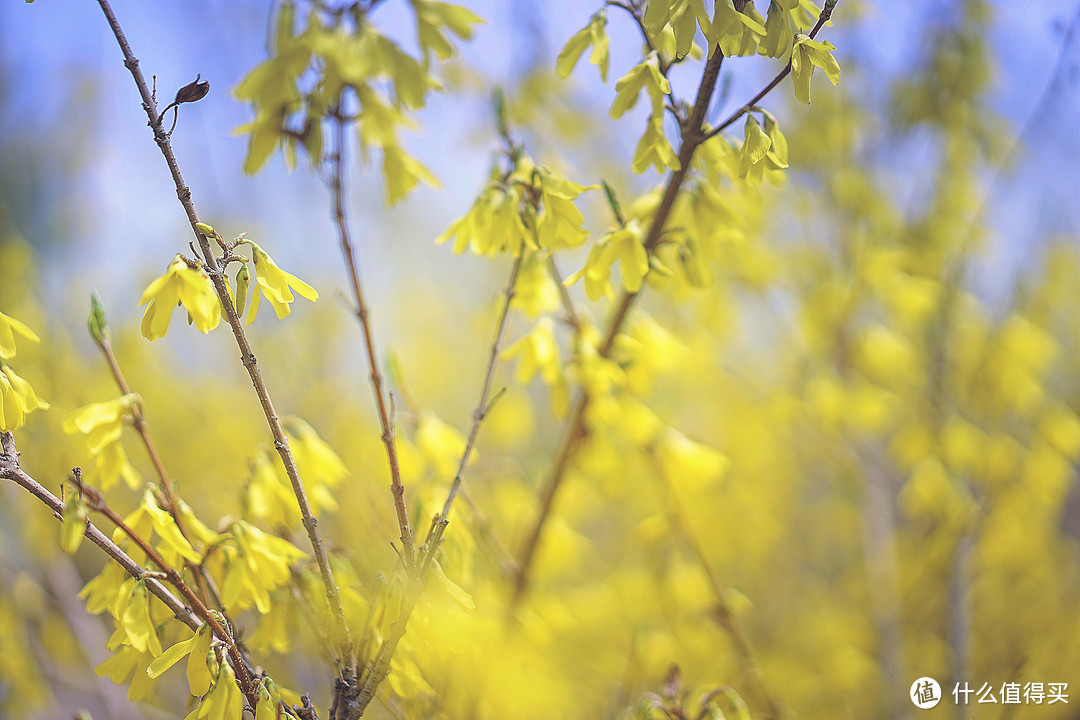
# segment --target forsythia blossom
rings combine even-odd
[[[7,432],[22,425],[27,415],[35,409],[47,409],[49,405],[36,395],[29,382],[17,375],[9,365],[3,364],[0,373],[0,431]]]
[[[295,299],[293,291],[312,302],[316,301],[319,296],[317,291],[305,282],[278,267],[271,257],[257,243],[245,239],[243,242],[249,245],[252,251],[252,259],[256,274],[257,287],[249,307],[247,322],[251,325],[257,314],[261,296],[265,296],[277,314],[278,318],[282,318],[290,313],[290,305]]]
[[[16,350],[14,334],[20,335],[35,343],[40,341],[37,335],[25,324],[0,312],[0,358],[9,359],[15,356]]]
[[[121,443],[124,426],[138,400],[138,395],[128,394],[113,400],[89,404],[74,411],[64,418],[62,426],[67,434],[81,433],[86,435],[86,445],[88,453],[95,458],[95,466],[88,478],[107,491],[121,478],[132,489],[137,488],[141,480],[139,474],[130,464]]]
[[[27,325],[0,312],[0,432],[8,432],[22,425],[27,415],[37,409],[47,409],[50,405],[37,396],[29,382],[15,373],[14,369],[4,361],[15,356],[16,352],[14,337],[16,333],[34,342],[40,342],[38,337]]]
[[[151,341],[164,336],[168,329],[173,309],[178,303],[187,308],[191,320],[201,332],[207,333],[220,323],[221,307],[210,280],[203,270],[192,267],[178,254],[170,264],[165,274],[157,278],[148,285],[139,300],[139,306],[148,303],[142,322],[142,334]]]

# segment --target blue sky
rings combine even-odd
[[[49,260],[43,281],[49,291],[83,298],[93,283],[100,286],[104,265],[113,276],[153,277],[188,240],[188,232],[164,165],[146,127],[135,89],[97,4],[89,0],[39,0],[33,5],[6,0],[0,6],[0,81],[6,91],[0,114],[0,143],[17,180],[5,179],[10,215]],[[159,98],[165,101],[200,72],[212,85],[207,99],[185,108],[173,141],[201,215],[230,235],[247,230],[298,275],[340,282],[326,191],[310,172],[286,173],[279,158],[262,174],[249,178],[240,171],[245,141],[230,131],[250,119],[250,111],[228,94],[245,72],[265,57],[269,0],[190,0],[186,2],[113,1],[113,6],[146,73],[158,74]],[[1075,0],[1037,3],[997,2],[992,42],[998,53],[992,104],[1019,132],[1026,128],[1017,176],[995,184],[997,221],[1009,241],[990,257],[1000,272],[1015,263],[1048,228],[1078,232],[1075,192],[1080,149],[1075,118],[1080,116],[1080,39],[1075,37],[1057,66],[1064,30],[1078,10]],[[432,237],[467,208],[486,174],[492,146],[487,102],[482,97],[436,96],[419,117],[422,131],[408,138],[408,147],[444,181],[441,191],[423,189],[396,209],[385,213],[377,168],[357,169],[351,179],[352,200],[367,280],[376,301],[390,299],[403,269],[475,275],[475,263],[430,246]],[[463,2],[486,20],[472,42],[462,44],[462,61],[511,88],[533,61],[551,66],[561,45],[600,4],[595,2],[498,3]],[[846,21],[841,0],[837,27],[826,30],[841,59],[857,58],[864,80],[907,71],[921,40],[920,27],[942,4],[929,1],[861,3],[858,20]],[[577,99],[595,110],[602,123],[613,96],[613,82],[631,63],[639,45],[626,19],[612,12],[608,30],[614,39],[611,78],[602,86],[593,68],[580,67],[571,78]],[[611,124],[610,143],[599,150],[627,166],[639,128],[636,119]],[[731,104],[750,94],[775,68],[761,61],[732,74]],[[406,3],[390,1],[380,6],[375,22],[409,43]],[[132,307],[139,290],[118,283],[99,287],[108,306]],[[39,167],[61,167],[59,180],[37,183]],[[1056,66],[1057,87],[1044,93]],[[77,270],[94,266],[94,281]],[[32,214],[29,192],[41,206]]]

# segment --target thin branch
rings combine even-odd
[[[361,326],[373,390],[382,433],[381,438],[385,448],[391,475],[391,486],[407,572],[412,576],[416,570],[416,563],[413,534],[408,516],[400,470],[393,427],[393,419],[388,407],[383,379],[378,362],[370,319],[370,311],[365,301],[359,276],[358,266],[346,216],[344,180],[345,120],[339,108],[333,113],[336,133],[336,145],[334,153],[330,158],[330,175],[327,182],[333,197],[335,222],[337,226],[342,254],[344,258],[355,304],[354,312]]]
[[[198,630],[200,623],[198,618],[157,579],[148,576],[148,571],[140,566],[95,525],[88,521],[84,535],[133,577],[139,580],[145,580],[147,589],[153,594],[174,614],[176,618],[193,630]],[[12,434],[4,433],[0,435],[2,447],[0,454],[0,478],[11,480],[38,499],[51,510],[55,518],[62,521],[63,512],[66,506],[63,502],[21,469],[18,459],[19,455]]]
[[[663,236],[664,229],[697,147],[732,123],[748,109],[756,104],[790,72],[790,64],[747,104],[715,129],[705,131],[705,119],[716,85],[723,57],[717,45],[713,50],[706,65],[689,118],[682,128],[679,156],[680,167],[669,178],[660,204],[654,216],[643,244],[649,256],[653,255]],[[515,582],[512,605],[518,604],[526,591],[531,567],[544,525],[547,521],[570,459],[585,436],[584,412],[588,404],[588,397],[580,390],[571,410],[571,420],[558,450],[551,474],[541,493],[539,512],[521,552],[518,572]],[[624,290],[599,349],[600,356],[609,357],[615,342],[639,293]],[[837,0],[826,0],[826,4],[810,36],[814,37],[829,18]]]
[[[139,61],[134,55],[108,0],[98,0],[125,59],[124,65],[130,72],[138,89],[157,144],[167,162],[178,196],[201,249],[206,271],[212,282],[241,354],[241,359],[253,384],[274,440],[274,446],[281,458],[300,509],[304,526],[310,540],[337,628],[345,675],[353,666],[353,651],[351,638],[340,596],[320,533],[286,437],[239,317],[231,300],[226,282],[215,258],[208,238],[195,229],[199,218],[191,199],[191,192],[184,182],[168,135],[164,132],[154,98],[139,67]]]
[[[694,531],[689,515],[673,483],[661,466],[654,450],[650,449],[648,456],[654,467],[654,475],[661,481],[670,506],[672,519],[681,532],[695,559],[705,574],[714,597],[713,618],[730,638],[741,661],[741,672],[746,685],[766,709],[765,720],[781,717],[780,706],[768,689],[748,638],[742,629],[732,608],[727,590],[721,583],[699,539]]]
[[[379,686],[389,673],[393,654],[405,633],[409,619],[422,593],[422,584],[419,577],[413,577],[407,581],[401,607],[397,617],[392,624],[387,636],[379,648],[375,658],[366,669],[364,680],[355,699],[351,700],[345,708],[347,720],[354,720],[363,714],[374,698]]]
[[[667,77],[670,67],[678,61],[667,61],[660,54],[652,38],[644,21],[644,17],[640,6],[635,6],[620,0],[607,0],[604,5],[608,6],[617,7],[625,11],[634,19],[635,23],[639,29],[645,44],[649,51],[657,53],[659,59],[660,71],[663,76]],[[671,100],[678,104],[673,95]]]
[[[724,56],[717,45],[707,61],[687,123],[682,128],[678,170],[673,171],[668,180],[663,197],[643,243],[648,254],[653,254],[662,234],[678,193],[688,173],[693,154],[704,139],[703,123],[716,83]],[[584,417],[589,398],[583,391],[579,391],[572,407],[568,429],[559,447],[551,474],[542,491],[538,515],[528,535],[518,560],[519,571],[515,579],[512,606],[519,603],[527,588],[529,574],[543,528],[550,513],[570,460],[586,433]],[[638,293],[624,291],[618,307],[610,322],[599,352],[602,357],[609,357],[616,337],[624,325],[628,312]]]
[[[494,336],[491,346],[480,397],[473,412],[473,420],[456,474],[452,482],[442,510],[434,523],[429,537],[426,542],[426,554],[423,559],[423,567],[427,568],[440,547],[445,528],[449,522],[450,511],[457,496],[482,423],[502,391],[493,398],[490,396],[499,354],[507,325],[509,311],[515,292],[516,282],[525,258],[523,250],[514,260],[504,294],[506,299],[501,306]]]
[[[150,435],[148,426],[140,403],[134,403],[131,409],[132,426],[141,439],[158,478],[158,484],[167,505],[166,509],[172,517],[182,535],[190,541],[188,534],[182,520],[179,504],[166,470]],[[104,355],[108,366],[122,395],[131,395],[132,391],[124,376],[114,353],[108,332],[104,332],[93,338]],[[185,566],[192,574],[196,581],[201,600],[206,604],[212,598],[216,607],[221,610],[223,606],[216,588],[205,568],[185,559]]]
[[[717,135],[731,125],[740,117],[748,112],[776,87],[791,72],[791,63],[790,58],[785,67],[768,83],[746,103],[736,110],[717,126],[706,134],[705,139],[709,139]],[[814,27],[808,34],[810,38],[814,39],[820,30],[830,18],[837,0],[827,0]]]
[[[347,708],[347,719],[361,716],[373,699],[379,686],[389,672],[393,654],[405,633],[410,616],[423,590],[423,580],[440,547],[453,504],[461,489],[462,481],[483,421],[503,391],[491,395],[493,381],[517,280],[525,255],[524,251],[515,258],[504,294],[506,299],[501,305],[479,399],[473,413],[473,420],[459,465],[440,514],[435,517],[418,561],[417,573],[406,581],[406,590],[401,609],[389,633],[366,672],[358,696]]]
[[[102,494],[95,489],[82,483],[80,474],[76,471],[75,482],[86,500],[88,508],[103,515],[137,545],[150,561],[164,574],[165,578],[184,598],[195,615],[210,626],[215,636],[226,645],[240,687],[253,708],[257,701],[256,689],[252,682],[252,675],[232,634],[205,605],[177,571],[152,547],[148,541],[137,533],[117,514],[107,505]]]
[[[574,330],[576,334],[580,337],[582,329],[580,316],[570,295],[568,290],[565,286],[563,277],[556,264],[553,256],[549,254],[547,260],[547,265],[549,273],[558,290],[561,302],[566,313],[568,322]]]

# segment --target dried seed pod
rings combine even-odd
[[[179,89],[172,104],[177,105],[190,102],[196,102],[206,96],[209,90],[209,82],[205,81],[199,82],[202,74],[198,74],[196,80],[186,85]]]

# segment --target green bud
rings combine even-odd
[[[624,217],[622,213],[621,206],[615,194],[614,189],[610,186],[606,180],[601,179],[601,184],[604,190],[609,205],[617,222],[622,223]]]
[[[110,333],[105,314],[100,298],[96,292],[92,292],[91,297],[91,309],[87,323],[88,330],[92,338],[96,344],[101,345],[110,338]]]
[[[195,225],[195,229],[202,234],[209,237],[212,237],[217,234],[213,227],[207,224],[198,221]]]
[[[237,315],[242,317],[245,309],[250,279],[250,273],[246,263],[242,263],[235,276],[235,306]]]
[[[86,504],[80,494],[74,493],[73,499],[65,505],[62,515],[62,522],[60,536],[60,544],[62,551],[68,554],[74,554],[78,549],[85,534],[88,515]]]
[[[492,100],[498,131],[504,135],[508,135],[509,131],[509,127],[505,97],[501,87],[496,86],[492,94]]]

